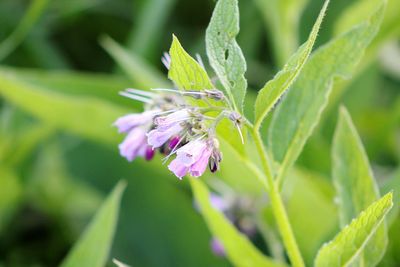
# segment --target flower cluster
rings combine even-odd
[[[119,146],[120,154],[130,162],[137,157],[143,157],[147,160],[151,160],[157,150],[166,156],[163,161],[168,161],[171,156],[176,155],[167,167],[180,179],[188,174],[194,177],[199,177],[204,173],[208,166],[211,172],[216,172],[222,159],[222,154],[219,149],[219,144],[216,134],[216,127],[221,119],[227,118],[233,121],[238,119],[236,113],[229,110],[224,104],[216,106],[210,103],[217,102],[224,103],[225,97],[223,93],[216,89],[209,89],[194,91],[183,91],[172,89],[152,89],[152,91],[144,91],[136,89],[126,89],[121,95],[144,103],[144,109],[143,113],[128,114],[118,119],[114,124],[118,128],[120,133],[127,133],[125,139]],[[162,61],[166,67],[170,67],[170,55],[165,54]],[[205,102],[202,106],[193,105],[194,101],[188,101],[189,98]]]

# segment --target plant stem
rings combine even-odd
[[[291,227],[282,199],[280,195],[279,190],[274,181],[273,178],[270,165],[270,162],[261,137],[259,132],[253,128],[253,134],[255,141],[256,146],[261,159],[265,174],[266,183],[269,187],[267,188],[271,202],[272,210],[278,226],[279,231],[291,262],[294,267],[305,267],[304,262],[300,252]]]

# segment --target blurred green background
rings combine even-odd
[[[119,91],[128,87],[149,88],[165,82],[166,73],[160,61],[161,54],[169,49],[172,33],[177,35],[186,49],[193,55],[198,52],[205,59],[204,36],[215,2],[211,0],[30,0],[0,0],[0,266],[57,266],[77,239],[105,196],[119,180],[124,179],[129,183],[123,197],[119,221],[111,255],[133,266],[153,267],[160,266],[230,266],[227,261],[212,254],[209,247],[210,235],[201,217],[194,209],[190,190],[186,182],[180,182],[162,167],[159,156],[149,164],[140,159],[130,164],[118,154],[117,144],[123,139],[111,125],[114,119],[130,110],[137,110],[139,105],[117,95]],[[337,85],[329,105],[317,130],[309,141],[298,164],[303,171],[321,180],[322,185],[318,192],[331,202],[333,195],[330,183],[330,147],[339,104],[345,104],[351,113],[366,148],[377,179],[384,192],[388,188],[400,188],[400,172],[397,167],[400,160],[400,2],[392,0],[380,33],[371,46],[353,79]],[[250,115],[256,90],[272,77],[298,45],[305,40],[322,4],[318,0],[286,1],[292,3],[286,11],[273,6],[276,1],[260,0],[240,0],[241,30],[238,40],[248,63],[247,77],[251,88],[247,108]],[[356,1],[336,0],[331,2],[317,42],[317,47],[335,36],[336,19]],[[381,266],[395,266],[400,260],[399,218],[393,218],[394,224],[391,228],[389,249]],[[289,205],[289,214],[300,216],[294,205]],[[126,49],[124,50],[106,36],[110,37]]]

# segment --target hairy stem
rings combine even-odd
[[[266,179],[266,183],[262,183],[267,185],[267,188],[271,202],[272,210],[278,226],[279,231],[291,262],[294,267],[305,267],[304,262],[300,252],[291,227],[284,205],[277,186],[273,179],[270,162],[261,137],[259,132],[253,128],[252,130],[255,141],[256,146],[261,159],[265,174],[264,179]]]

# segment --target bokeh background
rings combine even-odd
[[[209,247],[210,235],[201,217],[193,207],[191,193],[185,181],[181,182],[166,171],[158,158],[149,163],[139,160],[129,163],[118,155],[117,143],[123,139],[111,125],[119,110],[136,109],[138,105],[117,95],[119,91],[127,87],[150,88],[154,79],[165,79],[166,73],[160,61],[161,54],[169,49],[172,33],[176,34],[185,48],[193,55],[198,52],[205,59],[204,34],[215,4],[212,0],[11,0],[0,0],[0,267],[35,266],[57,266],[77,239],[103,199],[119,180],[124,179],[129,183],[122,201],[119,221],[111,255],[133,266],[152,267],[170,266],[179,267],[230,266],[226,260],[212,254]],[[384,188],[400,188],[400,173],[397,168],[400,158],[400,2],[391,0],[382,30],[368,51],[355,76],[336,87],[331,101],[316,132],[308,143],[298,165],[328,182],[330,174],[330,146],[339,104],[344,104],[349,110],[361,135],[379,183]],[[298,45],[305,40],[322,4],[319,0],[293,1],[292,9],[275,13],[273,1],[261,0],[240,0],[241,30],[238,40],[248,62],[247,78],[251,87],[247,107],[250,115],[255,93],[266,81],[272,77]],[[337,0],[331,2],[316,45],[326,43],[335,33],[335,20],[355,1]],[[390,229],[391,242],[382,266],[398,266],[400,251],[399,226]],[[333,198],[330,188],[320,190],[328,198]],[[128,52],[131,61],[125,62],[123,52]],[[300,216],[296,211],[290,210],[291,216]],[[124,51],[115,43],[109,37],[124,47]],[[108,113],[114,106],[116,113]]]

